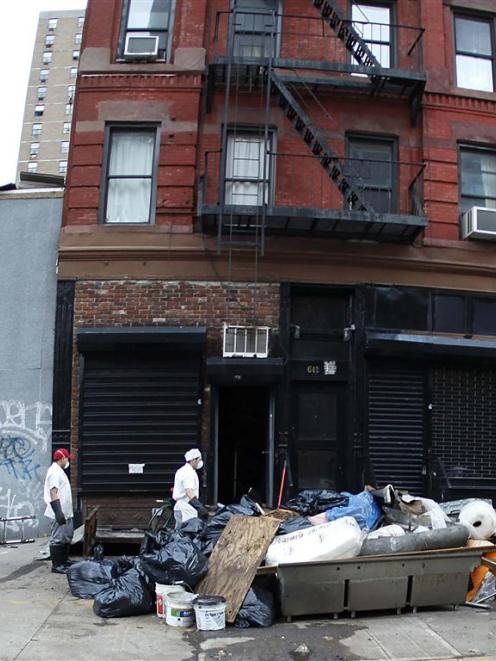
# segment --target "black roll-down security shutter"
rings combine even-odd
[[[425,372],[414,367],[393,365],[384,363],[370,363],[368,382],[368,443],[369,457],[377,485],[381,486],[390,483],[399,488],[408,489],[412,494],[422,495],[424,491],[425,415]]]
[[[134,493],[163,497],[170,494],[175,472],[184,461],[185,451],[200,444],[200,383],[202,346],[181,347],[158,344],[129,344],[125,346],[113,346],[99,352],[91,346],[86,347],[80,401],[80,430],[78,454],[80,491],[85,495],[100,494],[128,495]]]

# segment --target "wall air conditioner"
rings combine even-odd
[[[223,333],[223,357],[239,357],[262,358],[268,358],[269,327],[253,326],[233,326],[224,324]]]
[[[462,239],[475,239],[496,240],[496,209],[475,206],[462,215],[461,221],[462,235]]]
[[[137,34],[133,35],[129,33],[126,38],[124,54],[124,58],[130,60],[156,60],[158,56],[158,36],[152,36]]]

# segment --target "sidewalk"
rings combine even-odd
[[[45,539],[32,544],[0,547],[0,661],[54,661],[70,659],[74,661],[128,661],[153,660],[182,661],[219,659],[273,661],[286,659],[296,661],[367,660],[394,659],[400,661],[425,661],[437,659],[479,658],[496,660],[496,611],[480,611],[462,607],[456,611],[441,609],[401,615],[377,614],[369,617],[301,620],[291,624],[281,623],[267,629],[240,629],[229,628],[222,632],[206,633],[169,627],[153,615],[106,620],[96,617],[92,610],[92,601],[74,599],[68,589],[65,577],[49,573],[49,562],[35,560]]]

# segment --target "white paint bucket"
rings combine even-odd
[[[155,589],[156,595],[156,613],[159,618],[166,619],[166,611],[167,597],[169,593],[176,592],[186,592],[182,586],[166,585],[156,583]]]
[[[194,607],[197,629],[204,631],[212,631],[225,629],[225,621],[226,601],[224,597],[218,596],[200,596],[195,599],[194,603]]]
[[[197,595],[188,593],[184,591],[179,591],[171,592],[167,595],[166,602],[166,621],[168,625],[179,627],[192,627],[195,620],[193,602]]]

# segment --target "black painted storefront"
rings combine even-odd
[[[496,490],[496,297],[423,288],[359,286],[353,288],[283,285],[281,295],[281,346],[287,360],[276,436],[280,446],[287,446],[295,490],[309,487],[357,490],[367,483],[380,485],[391,483],[416,493],[442,498],[470,495],[491,496]]]

